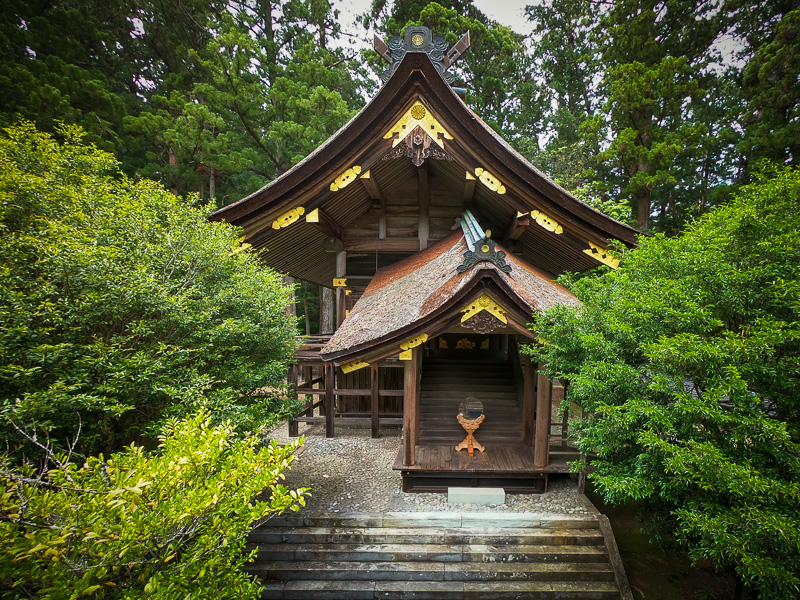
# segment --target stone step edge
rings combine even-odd
[[[347,527],[300,526],[270,526],[254,529],[247,538],[254,543],[272,543],[291,542],[293,538],[301,537],[306,538],[359,538],[363,540],[375,538],[408,540],[413,539],[425,539],[427,543],[479,543],[467,541],[469,538],[495,540],[505,543],[516,543],[507,540],[514,539],[528,539],[532,541],[546,539],[554,539],[558,541],[538,543],[561,545],[588,544],[602,544],[604,540],[602,532],[595,528],[462,528],[437,528]],[[457,542],[451,540],[466,540]],[[410,543],[421,543],[417,541]]]
[[[600,527],[597,515],[591,514],[578,515],[570,514],[519,512],[500,513],[494,512],[461,512],[437,511],[431,512],[342,513],[290,514],[273,516],[258,527],[283,526],[298,527],[302,526],[387,527],[429,527],[433,526],[449,528],[525,528],[564,529],[572,528],[593,529]]]
[[[609,558],[605,546],[566,545],[562,546],[550,545],[432,544],[297,544],[283,543],[271,545],[246,544],[246,551],[257,551],[256,561],[313,561],[326,560],[384,562],[396,560],[403,562],[476,562],[499,563],[524,562],[608,562]]]
[[[532,573],[541,574],[546,573],[569,574],[581,573],[604,574],[613,574],[613,568],[606,562],[521,562],[517,563],[491,562],[440,562],[418,561],[377,561],[366,563],[359,561],[293,561],[273,560],[247,564],[243,568],[249,573],[258,575],[275,571],[320,572],[324,573],[339,572],[359,572],[368,573],[383,572],[406,573],[438,573],[442,575],[443,580],[447,579],[445,574],[466,572],[478,574],[507,573]]]
[[[261,598],[346,598],[350,600],[390,597],[383,594],[391,594],[391,598],[503,598],[548,597],[568,599],[577,598],[619,598],[619,591],[616,585],[610,582],[600,581],[583,582],[535,581],[363,581],[344,580],[338,581],[295,580],[284,582],[267,582]],[[336,596],[330,594],[337,592],[346,595]]]

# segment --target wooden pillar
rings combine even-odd
[[[424,344],[416,348],[417,351],[413,354],[415,365],[415,371],[417,375],[416,386],[416,395],[415,424],[414,429],[415,433],[414,442],[416,445],[416,440],[420,429],[419,428],[420,415],[419,404],[421,396],[421,365],[424,352],[423,350]]]
[[[529,447],[533,445],[534,435],[534,417],[536,402],[536,391],[537,365],[527,356],[523,356],[523,396],[522,419],[523,442],[524,446]]]
[[[379,369],[377,362],[370,365],[371,375],[371,438],[379,438],[380,436],[379,425]]]
[[[303,387],[309,388],[313,388],[313,369],[311,366],[303,367],[303,378],[304,380]],[[305,410],[304,415],[309,417],[313,416],[313,405],[315,401],[315,395],[306,395],[305,400],[306,412]]]
[[[334,388],[334,382],[335,368],[333,362],[325,362],[324,367],[325,399],[324,403],[325,407],[326,427],[326,438],[331,438],[335,437],[334,422],[334,396],[333,392]]]
[[[296,364],[292,364],[289,368],[287,377],[288,395],[290,399],[297,399],[298,377],[298,367]],[[298,423],[296,419],[296,415],[291,414],[288,423],[288,432],[290,437],[297,437],[299,433]]]
[[[570,410],[568,406],[564,410],[562,420],[561,434],[562,440],[561,446],[565,449],[568,447],[567,439],[569,432],[569,420]],[[567,380],[562,380],[562,388],[561,401],[562,407],[566,404]]]
[[[550,419],[552,390],[550,381],[540,367],[537,377],[536,412],[534,448],[534,463],[536,467],[544,467],[548,465],[549,459],[549,445]]]
[[[403,453],[403,465],[410,466],[415,464],[414,454],[415,454],[417,413],[418,407],[417,408],[418,400],[417,396],[418,384],[418,365],[417,356],[420,351],[420,347],[416,347],[412,349],[412,359],[405,361],[404,368],[404,398]]]
[[[337,330],[346,317],[346,290],[342,287],[336,287],[336,326]],[[346,251],[339,251],[336,256],[336,278],[346,278]]]
[[[577,494],[584,494],[587,477],[588,470],[584,469],[578,473],[577,490]],[[578,460],[585,461],[586,459],[586,455],[581,454]]]

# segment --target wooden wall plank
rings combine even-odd
[[[427,167],[424,164],[418,168],[418,174],[419,182],[417,199],[419,208],[418,236],[419,240],[419,249],[423,250],[428,247],[430,224],[429,215],[430,199],[429,184]]]

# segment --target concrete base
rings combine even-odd
[[[504,488],[448,487],[448,504],[467,504],[496,505],[505,504],[505,493]]]

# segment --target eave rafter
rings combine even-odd
[[[475,178],[469,171],[465,171],[465,180],[463,197],[464,207],[469,208],[473,201],[474,194],[476,182]]]
[[[377,181],[370,170],[360,176],[360,180],[373,202],[373,208],[377,210],[378,216],[378,239],[385,239],[387,234],[386,221],[386,201],[384,196],[380,189]]]
[[[517,241],[530,225],[532,221],[530,214],[517,211],[515,217],[513,217],[506,228],[504,236],[504,241]]]
[[[318,229],[334,240],[343,243],[346,237],[344,230],[340,225],[321,208],[316,208],[306,215],[306,222],[313,224]]]

